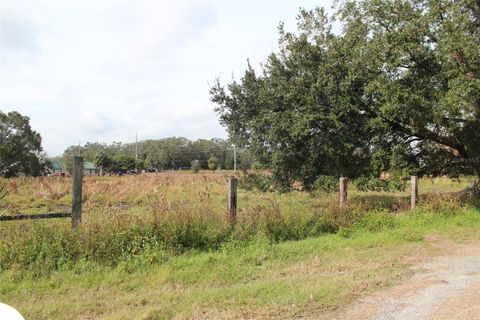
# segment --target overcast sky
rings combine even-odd
[[[60,155],[68,145],[88,142],[133,142],[137,131],[140,139],[153,139],[174,136],[183,136],[190,139],[219,137],[226,138],[227,134],[220,125],[209,98],[209,85],[218,76],[223,84],[241,77],[249,59],[257,67],[277,46],[277,27],[280,21],[284,22],[287,30],[295,30],[297,13],[300,6],[309,9],[318,5],[330,8],[332,1],[288,0],[265,0],[261,1],[241,0],[208,1],[86,0],[67,1],[55,0],[0,0],[0,111],[16,110],[30,118],[32,127],[42,135],[44,148],[50,156]]]

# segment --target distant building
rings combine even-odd
[[[83,173],[84,176],[92,176],[99,175],[101,174],[101,170],[100,168],[95,166],[94,162],[90,162],[86,161],[88,162],[84,162],[84,166]],[[52,163],[52,175],[55,176],[70,176],[70,174],[65,168],[62,162],[60,161],[56,161]]]
[[[84,161],[84,166],[83,175],[86,176],[90,176],[99,175],[100,173],[100,168],[96,167],[94,163],[92,162],[87,162],[89,161],[85,162]]]
[[[53,173],[62,172],[63,172],[63,164],[59,161],[54,161],[52,165]]]
[[[56,161],[52,163],[52,174],[55,176],[64,176],[68,174],[69,173],[65,170],[63,165],[61,161]]]

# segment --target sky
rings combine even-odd
[[[256,69],[278,46],[278,24],[284,21],[287,32],[296,30],[296,17],[300,7],[308,9],[318,6],[331,7],[331,1],[289,0],[219,0],[215,1],[117,0],[0,0],[0,111],[6,112],[15,110],[29,117],[32,128],[41,134],[45,151],[51,156],[61,155],[67,146],[88,142],[133,142],[137,132],[139,140],[181,136],[191,139],[220,137],[227,138],[226,130],[221,126],[213,104],[209,99],[209,87],[218,76],[223,85],[241,77],[247,66],[247,58]]]

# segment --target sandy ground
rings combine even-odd
[[[465,320],[480,319],[480,243],[473,243],[451,249],[449,254],[434,259],[428,262],[424,262],[415,266],[416,271],[414,276],[391,288],[376,293],[371,296],[366,297],[343,312],[328,316],[328,319],[356,320],[361,319],[394,320],[447,320],[460,319]]]

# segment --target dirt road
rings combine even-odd
[[[420,264],[415,267],[416,272],[414,276],[398,285],[365,298],[342,312],[334,315],[329,315],[328,319],[352,319],[403,320],[447,320],[460,319],[465,320],[480,319],[480,243],[476,243],[453,248],[451,253]]]

